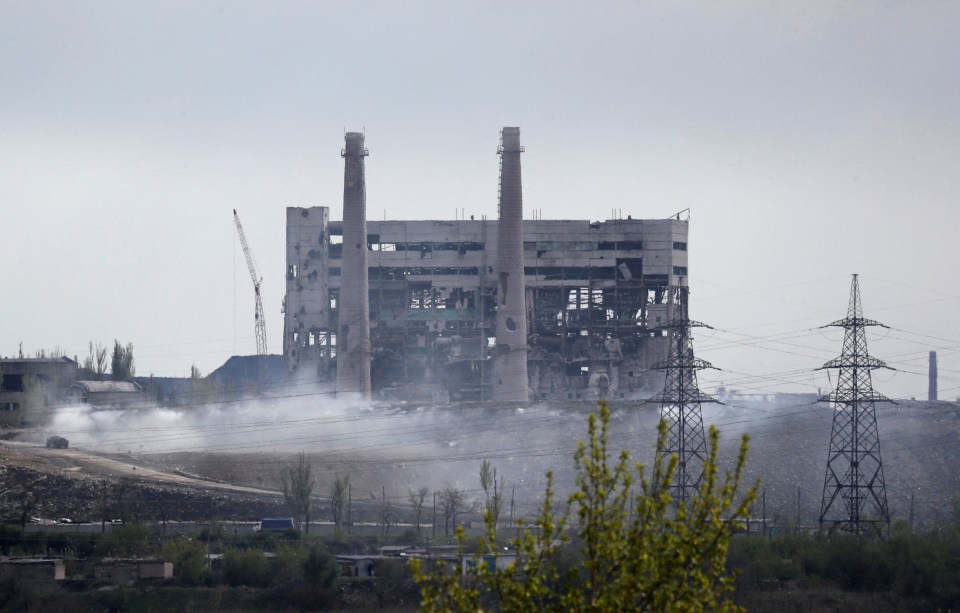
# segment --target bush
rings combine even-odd
[[[183,586],[198,586],[209,585],[211,577],[205,557],[205,548],[181,536],[167,541],[163,545],[158,555],[161,560],[174,563],[175,580]]]
[[[501,551],[492,514],[487,511],[487,536],[481,540],[473,558],[479,571],[462,576],[439,568],[427,574],[417,558],[410,563],[421,590],[423,611],[604,611],[629,610],[738,611],[732,601],[733,579],[726,567],[728,545],[733,532],[740,527],[755,497],[756,487],[741,495],[739,488],[746,459],[747,441],[744,436],[735,468],[721,476],[718,462],[719,432],[711,427],[698,493],[688,501],[674,503],[670,491],[679,460],[675,455],[668,460],[659,453],[649,474],[623,451],[612,458],[608,450],[610,413],[607,405],[601,401],[598,414],[589,415],[587,441],[579,443],[574,458],[576,465],[575,487],[561,513],[555,515],[551,473],[547,473],[547,486],[535,525],[537,530],[526,530],[513,540],[517,562],[497,570],[481,562],[481,556],[495,556]],[[575,566],[576,556],[568,551],[563,557],[570,570],[562,570],[557,543],[568,538],[567,525],[583,562]],[[659,444],[666,440],[667,424],[660,422]],[[457,534],[462,553],[467,542],[461,527]]]
[[[319,548],[312,548],[303,563],[303,575],[305,580],[313,585],[318,586],[324,589],[329,589],[333,588],[339,575],[339,567],[336,561],[325,549]]]
[[[281,544],[277,549],[271,565],[272,585],[282,585],[300,581],[303,577],[303,565],[305,556],[302,551],[287,544]]]
[[[110,534],[101,539],[96,548],[95,553],[100,556],[125,557],[144,556],[148,553],[155,551],[158,543],[156,539],[152,537],[152,531],[146,526],[139,524],[125,524],[120,526],[114,526]]]
[[[270,579],[267,559],[263,551],[255,549],[243,551],[236,549],[229,549],[224,556],[223,565],[224,581],[231,586],[266,587]]]

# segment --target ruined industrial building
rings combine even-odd
[[[290,380],[328,382],[340,391],[434,400],[492,400],[630,398],[658,390],[663,376],[648,368],[666,355],[668,345],[664,326],[686,302],[688,221],[679,219],[550,220],[523,220],[519,128],[504,128],[501,134],[499,219],[366,221],[363,134],[346,134],[343,222],[331,221],[329,207],[287,208],[287,281],[284,308],[284,365]]]

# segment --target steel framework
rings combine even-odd
[[[884,362],[869,356],[865,329],[870,326],[887,327],[880,323],[863,317],[857,274],[853,274],[847,316],[824,327],[839,327],[845,330],[841,357],[826,362],[820,369],[838,369],[837,386],[833,392],[820,398],[820,402],[830,402],[834,406],[832,430],[819,520],[821,527],[832,531],[837,528],[858,535],[869,531],[878,532],[889,525],[889,518],[875,406],[879,403],[892,401],[873,390],[871,371],[880,368],[888,368]]]
[[[248,246],[242,226],[238,215],[235,209],[233,211],[235,224],[240,240],[250,275],[254,286],[255,298],[255,330],[257,349],[257,355],[268,355],[265,327],[265,321],[260,290],[260,286],[262,279],[258,274],[253,258],[252,253]]]
[[[665,324],[671,338],[667,359],[654,364],[651,369],[666,371],[663,391],[648,401],[661,404],[661,417],[667,424],[666,436],[658,442],[657,456],[664,456],[664,460],[675,454],[679,460],[670,489],[674,501],[680,504],[686,504],[698,490],[703,476],[703,468],[707,453],[701,407],[702,403],[718,403],[716,399],[699,391],[696,371],[714,367],[707,361],[694,357],[690,329],[696,327],[709,327],[702,323],[688,319],[685,314]],[[685,312],[685,300],[681,309]]]

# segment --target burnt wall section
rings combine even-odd
[[[646,369],[666,356],[668,341],[663,328],[686,295],[688,221],[621,219],[596,222],[584,220],[526,220],[523,224],[523,255],[526,302],[528,381],[537,399],[645,398],[660,389],[663,375]],[[492,397],[493,355],[496,337],[498,221],[469,220],[367,221],[366,245],[368,262],[372,387],[378,394],[432,400],[487,400]],[[288,372],[328,381],[335,375],[337,325],[340,308],[344,225],[339,221],[326,222],[326,209],[288,209],[288,265],[299,262],[299,284],[287,279],[285,354]],[[293,345],[293,331],[316,328],[321,334],[305,338],[300,332],[298,345]],[[324,224],[307,226],[322,217],[313,211],[323,211]]]
[[[366,211],[365,190],[365,156],[369,155],[364,145],[363,133],[350,132],[345,135],[345,147],[342,153],[345,162],[344,179],[340,290],[337,341],[337,393],[356,393],[369,398],[371,393],[369,302]]]
[[[522,152],[518,127],[504,127],[501,133],[501,144],[498,151],[501,157],[497,257],[497,284],[496,339],[493,358],[492,399],[498,401],[525,401],[529,399],[529,388],[527,364],[527,329],[523,234],[521,165],[520,156]]]

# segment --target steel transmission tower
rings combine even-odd
[[[658,442],[657,455],[667,461],[674,453],[678,458],[678,465],[670,490],[675,502],[684,504],[694,496],[698,489],[703,476],[703,467],[707,454],[701,407],[702,403],[718,403],[716,399],[699,391],[696,371],[713,367],[710,363],[694,357],[690,329],[696,327],[709,327],[702,323],[689,320],[684,313],[678,318],[672,319],[664,328],[670,331],[670,342],[667,360],[653,364],[652,369],[665,371],[664,390],[647,402],[661,404],[661,417],[667,424],[666,438]],[[681,305],[682,312],[686,310],[686,304]]]
[[[881,457],[875,405],[890,400],[872,389],[871,370],[887,367],[885,363],[868,355],[865,329],[869,326],[885,326],[879,322],[863,318],[858,281],[858,275],[853,274],[847,317],[823,327],[839,327],[845,329],[842,355],[824,364],[820,369],[837,369],[838,373],[836,389],[818,400],[832,403],[834,407],[832,431],[819,521],[822,528],[827,527],[832,530],[838,527],[845,532],[861,534],[870,529],[878,532],[889,525],[889,517]]]

